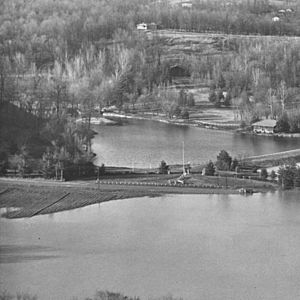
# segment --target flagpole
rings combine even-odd
[[[185,174],[185,170],[184,161],[185,157],[184,156],[184,140],[182,143],[182,156],[183,170],[183,174]]]

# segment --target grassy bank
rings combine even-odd
[[[0,179],[0,208],[3,208],[3,215],[8,218],[16,218],[31,217],[41,214],[48,214],[77,208],[89,205],[113,200],[117,200],[140,197],[156,197],[166,194],[237,194],[239,188],[252,188],[256,191],[263,192],[275,189],[276,185],[268,183],[250,180],[233,178],[211,177],[207,176],[195,175],[184,185],[176,185],[170,184],[170,181],[178,178],[178,174],[168,175],[151,174],[143,175],[130,175],[102,178],[98,184],[95,180],[85,181],[62,182],[43,180],[17,179]]]

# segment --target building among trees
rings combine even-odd
[[[270,134],[274,133],[275,125],[276,127],[276,120],[268,119],[267,119],[252,124],[252,126],[253,132],[258,133],[265,133]]]

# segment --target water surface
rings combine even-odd
[[[117,291],[130,295],[138,295],[144,299],[165,295],[169,293],[190,300],[219,300],[262,299],[266,300],[299,299],[300,261],[300,203],[296,192],[253,195],[249,197],[237,195],[169,195],[157,198],[140,198],[108,202],[70,211],[18,220],[0,219],[0,288],[11,292],[24,291],[38,294],[40,299],[70,299],[75,296],[82,298],[93,295],[97,289]]]
[[[168,164],[182,163],[182,142],[185,141],[185,159],[193,164],[197,164],[206,162],[210,159],[215,160],[218,153],[223,149],[227,151],[234,156],[244,156],[265,154],[295,149],[300,147],[300,139],[294,138],[271,137],[236,134],[228,131],[211,130],[207,129],[175,125],[152,121],[134,120],[130,120],[122,126],[95,126],[94,128],[98,133],[93,141],[93,150],[97,155],[97,165],[103,163],[110,166],[145,167],[157,167],[161,160],[165,160]]]

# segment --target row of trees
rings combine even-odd
[[[272,16],[278,11],[278,7],[270,5],[269,1],[243,1],[239,3],[224,1],[194,1],[192,10],[187,10],[175,5],[170,5],[171,1],[131,0],[113,0],[108,2],[104,0],[90,0],[86,1],[74,0],[57,1],[53,0],[35,0],[30,2],[21,0],[5,0],[0,3],[0,23],[1,41],[5,41],[4,47],[21,52],[34,59],[39,68],[48,63],[58,55],[63,57],[66,49],[70,55],[78,53],[82,46],[93,43],[104,43],[108,39],[112,39],[118,29],[132,31],[137,23],[144,22],[154,22],[163,28],[169,28],[202,31],[216,31],[228,33],[245,33],[274,35],[278,34],[285,35],[300,35],[299,14],[299,2],[293,5],[293,13],[281,18],[281,22],[272,22]]]
[[[215,174],[216,170],[225,171],[234,171],[236,172],[239,165],[237,158],[232,158],[227,151],[223,150],[221,150],[217,157],[217,161],[214,163],[211,161],[208,162],[205,168],[205,175],[210,176],[216,175]]]
[[[258,39],[250,41],[244,40],[235,41],[233,49],[229,52],[229,46],[225,45],[222,54],[213,56],[208,59],[206,57],[186,58],[186,61],[190,61],[192,77],[210,82],[210,91],[209,100],[218,107],[222,104],[235,108],[239,119],[247,124],[265,118],[279,119],[285,111],[294,110],[298,108],[300,104],[300,100],[299,96],[300,92],[300,44],[298,40],[294,41],[262,40]],[[288,113],[289,118],[297,119],[295,113]]]
[[[276,123],[276,131],[280,132],[289,133],[300,133],[300,110],[298,109],[296,110],[285,112],[279,117]]]
[[[295,165],[296,164],[292,164],[290,165],[286,165],[280,168],[278,172],[278,176],[279,184],[285,189],[290,189],[296,187],[300,187],[300,168]]]

